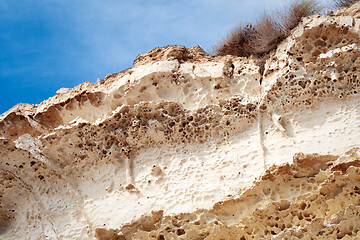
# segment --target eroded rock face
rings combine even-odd
[[[316,239],[336,239],[349,238],[358,239],[360,235],[360,190],[359,186],[360,174],[359,148],[350,151],[339,157],[330,155],[302,154],[294,155],[293,164],[287,163],[283,165],[270,168],[253,186],[242,193],[239,197],[229,200],[218,202],[209,210],[199,210],[192,213],[186,213],[170,216],[164,216],[162,211],[157,211],[134,222],[123,226],[118,230],[108,230],[101,228],[96,230],[98,239],[250,239],[310,239],[316,237]]]
[[[214,57],[207,54],[199,47],[167,46],[139,55],[134,62],[134,67],[109,75],[93,84],[85,83],[72,89],[60,89],[56,95],[37,106],[20,104],[0,116],[0,239],[188,239],[211,239],[292,238],[317,237],[326,239],[347,236],[356,238],[358,230],[358,187],[360,124],[359,34],[360,24],[360,3],[349,8],[338,10],[330,16],[313,16],[305,19],[269,58],[262,74],[254,58]]]

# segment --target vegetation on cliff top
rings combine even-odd
[[[288,8],[281,13],[273,16],[266,13],[258,20],[254,23],[243,26],[239,26],[213,47],[213,51],[216,56],[232,55],[242,57],[246,57],[253,56],[259,58],[259,65],[262,66],[268,57],[270,52],[274,50],[278,45],[281,42],[290,35],[292,29],[293,29],[301,22],[302,18],[316,14],[320,14],[323,8],[314,0],[299,0],[289,4]],[[337,8],[349,6],[360,0],[334,0],[334,6]]]
[[[240,26],[232,32],[213,48],[216,55],[233,55],[241,57],[248,57],[251,55],[261,58],[269,54],[272,50],[276,48],[279,43],[287,37],[288,37],[292,29],[297,26],[303,17],[309,16],[320,12],[321,8],[314,0],[300,0],[302,1],[292,3],[286,11],[279,16],[273,17],[266,13],[257,21],[253,24],[248,24],[244,27]]]

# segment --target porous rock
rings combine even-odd
[[[215,57],[207,54],[199,47],[168,46],[154,49],[137,57],[132,68],[108,75],[95,83],[84,83],[72,89],[60,90],[55,96],[37,105],[19,104],[0,116],[0,239],[266,239],[310,239],[359,238],[360,122],[359,36],[360,32],[360,2],[348,8],[341,9],[327,16],[312,16],[304,19],[270,56],[262,72],[255,59],[230,56]]]

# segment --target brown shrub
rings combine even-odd
[[[281,25],[271,17],[269,15],[265,14],[261,19],[256,22],[256,35],[253,42],[253,48],[252,55],[259,57],[263,57],[268,54],[272,50],[276,48],[276,46],[287,36],[285,36]]]
[[[230,34],[214,47],[215,55],[221,56],[226,55],[233,55],[238,56],[249,57],[253,52],[253,47],[252,45],[256,36],[256,32],[253,26],[250,24],[244,27],[240,26],[231,32]]]
[[[335,7],[338,8],[347,7],[353,4],[354,3],[360,1],[358,0],[334,0]]]
[[[287,37],[288,37],[292,29],[298,25],[302,18],[320,12],[320,6],[313,0],[300,0],[289,5],[288,9],[284,13],[276,17],[273,17],[265,13],[264,16],[253,24],[248,24],[245,28],[239,27],[214,47],[213,50],[216,56],[231,55],[242,57],[248,57],[252,55],[261,59],[263,63],[263,58],[267,58],[270,52],[276,48],[279,43]]]
[[[321,8],[319,4],[314,0],[300,0],[302,1],[293,2],[290,6],[285,13],[280,15],[280,20],[284,33],[286,36],[290,35],[291,30],[295,28],[300,22],[303,17],[305,17],[313,15],[320,12]]]

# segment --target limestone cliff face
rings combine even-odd
[[[95,84],[85,83],[71,89],[62,89],[53,97],[36,106],[23,104],[14,107],[0,117],[0,239],[270,239],[304,239],[359,238],[360,223],[360,149],[360,43],[360,2],[349,8],[339,10],[329,16],[313,16],[305,19],[277,49],[266,62],[265,71],[261,74],[254,58],[216,57],[208,55],[199,47],[188,48],[177,46],[159,47],[137,57],[132,68],[109,75]]]

